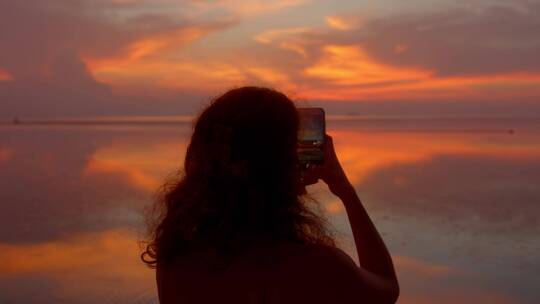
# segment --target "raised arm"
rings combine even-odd
[[[322,179],[328,186],[331,192],[340,198],[344,205],[350,222],[361,267],[366,271],[362,272],[362,278],[378,292],[382,294],[387,301],[392,303],[397,300],[399,293],[399,287],[391,257],[382,239],[361,202],[354,188],[349,181],[343,169],[340,164],[334,149],[332,138],[327,135],[324,148],[325,156],[324,165],[315,166],[308,169],[303,176],[305,185],[316,182],[318,179]]]

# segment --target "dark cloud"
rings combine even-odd
[[[516,72],[540,72],[540,34],[540,18],[540,3],[527,2],[520,6],[503,6],[495,4],[477,10],[465,9],[450,9],[438,12],[426,12],[414,14],[395,15],[367,21],[360,29],[350,32],[334,33],[323,40],[327,43],[331,42],[360,44],[376,59],[394,65],[415,66],[433,69],[438,75],[471,75]],[[403,48],[397,52],[395,48],[401,44]]]
[[[210,22],[198,22],[179,17],[175,19],[166,14],[140,12],[126,4],[122,5],[106,1],[69,1],[63,0],[28,2],[24,1],[0,0],[0,67],[13,75],[14,81],[0,83],[0,112],[2,116],[54,116],[146,113],[151,114],[175,110],[189,109],[196,101],[192,96],[177,93],[172,99],[176,101],[171,108],[171,102],[157,98],[151,102],[142,98],[115,96],[108,85],[95,81],[80,56],[111,57],[122,55],[125,51],[125,47],[131,43],[159,33],[163,34],[194,26],[207,33],[230,26],[235,21],[221,20]],[[182,105],[182,100],[192,100],[186,105]],[[159,106],[167,107],[160,111]]]

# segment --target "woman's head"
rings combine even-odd
[[[209,246],[224,254],[230,254],[248,246],[251,242],[262,239],[275,241],[286,240],[304,243],[332,243],[332,239],[326,233],[322,220],[306,208],[299,198],[300,177],[296,142],[299,123],[298,113],[293,102],[282,93],[267,88],[244,87],[231,90],[217,98],[202,112],[196,122],[186,155],[183,174],[179,179],[165,185],[155,207],[159,213],[153,220],[151,239],[143,255],[143,261],[150,265],[168,261],[193,246]]]
[[[293,187],[298,180],[295,174],[297,170],[296,142],[299,120],[295,104],[281,93],[265,88],[245,87],[232,90],[215,99],[202,113],[197,120],[187,152],[184,166],[186,177],[208,182],[214,187],[226,189],[237,188],[237,192],[275,190],[282,191],[295,191]],[[247,186],[251,189],[241,189]]]

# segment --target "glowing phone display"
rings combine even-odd
[[[298,135],[298,154],[300,163],[304,165],[310,163],[319,164],[323,163],[324,159],[323,148],[325,136],[325,111],[321,108],[298,108],[300,119],[300,129]]]

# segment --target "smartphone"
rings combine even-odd
[[[325,113],[323,109],[314,107],[312,108],[298,108],[300,120],[300,128],[298,134],[298,155],[300,163],[304,166],[308,164],[322,164],[324,161],[323,147],[325,139],[326,128],[325,123]]]

